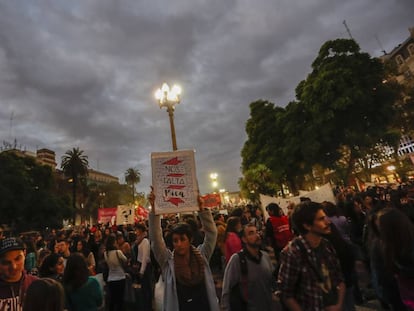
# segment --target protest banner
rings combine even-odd
[[[155,196],[155,214],[178,213],[198,210],[198,205],[197,198],[199,191],[196,177],[194,151],[192,150],[182,150],[170,152],[155,152],[151,154],[152,178]]]
[[[335,196],[333,192],[332,187],[329,183],[324,184],[324,185],[313,191],[308,192],[305,196],[309,198],[313,201],[315,202],[322,203],[323,201],[327,201],[336,204],[336,201]]]
[[[134,208],[132,205],[119,205],[117,209],[116,218],[116,224],[119,225],[134,224],[135,217],[135,213]]]
[[[315,190],[311,191],[300,191],[300,196],[281,198],[283,197],[276,197],[268,196],[260,194],[260,199],[263,209],[263,213],[266,220],[269,216],[265,210],[266,206],[270,203],[276,203],[280,206],[286,216],[288,211],[287,208],[290,203],[296,204],[300,204],[300,197],[306,197],[310,199],[315,202],[322,203],[323,201],[327,201],[336,204],[336,201],[331,185],[327,183]]]
[[[117,208],[115,207],[113,208],[99,208],[98,211],[98,223],[103,224],[109,223],[112,225],[116,224],[115,223],[117,211]]]
[[[211,194],[207,194],[203,196],[202,197],[202,198],[204,202],[204,207],[208,207],[209,208],[214,207],[218,207],[221,205],[221,201],[220,194],[213,193]]]

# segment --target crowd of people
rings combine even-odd
[[[355,310],[355,306],[364,303],[366,297],[358,279],[357,265],[363,265],[371,274],[370,286],[384,310],[414,310],[414,204],[405,189],[373,187],[363,192],[355,192],[352,188],[336,189],[336,202],[313,202],[304,196],[299,204],[288,208],[286,214],[277,203],[271,203],[263,209],[250,205],[233,209],[225,215],[205,208],[200,197],[198,214],[174,215],[156,215],[153,208],[146,222],[125,226],[103,226],[83,227],[76,230],[53,230],[44,235],[40,233],[15,237],[0,236],[0,311],[29,310],[162,310],[173,311],[198,310],[202,311],[227,310]],[[223,274],[222,290],[218,293],[212,271]],[[149,201],[154,207],[155,197],[151,191]]]

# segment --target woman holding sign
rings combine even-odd
[[[192,233],[190,226],[185,223],[179,223],[173,226],[172,231],[173,251],[170,251],[166,246],[162,236],[162,232],[160,220],[160,215],[155,215],[154,208],[155,196],[152,190],[149,199],[152,207],[149,219],[149,229],[153,252],[162,270],[162,276],[165,286],[163,304],[163,310],[170,311],[174,311],[178,310],[183,311],[191,310],[204,311],[218,311],[220,310],[211,271],[208,264],[211,256],[214,250],[217,236],[217,230],[210,210],[204,208],[200,196],[198,200],[199,208],[198,214],[204,229],[205,235],[203,243],[197,248],[191,245]]]

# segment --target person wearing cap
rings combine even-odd
[[[28,274],[24,271],[25,254],[24,253],[25,247],[23,242],[19,238],[11,237],[0,240],[0,310],[17,311],[22,311],[22,304],[27,289],[32,282],[38,278]]]

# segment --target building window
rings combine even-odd
[[[397,55],[396,57],[396,61],[399,66],[403,65],[404,61],[401,55]]]
[[[414,56],[414,44],[412,43],[408,45],[408,50],[410,55],[413,56]]]

